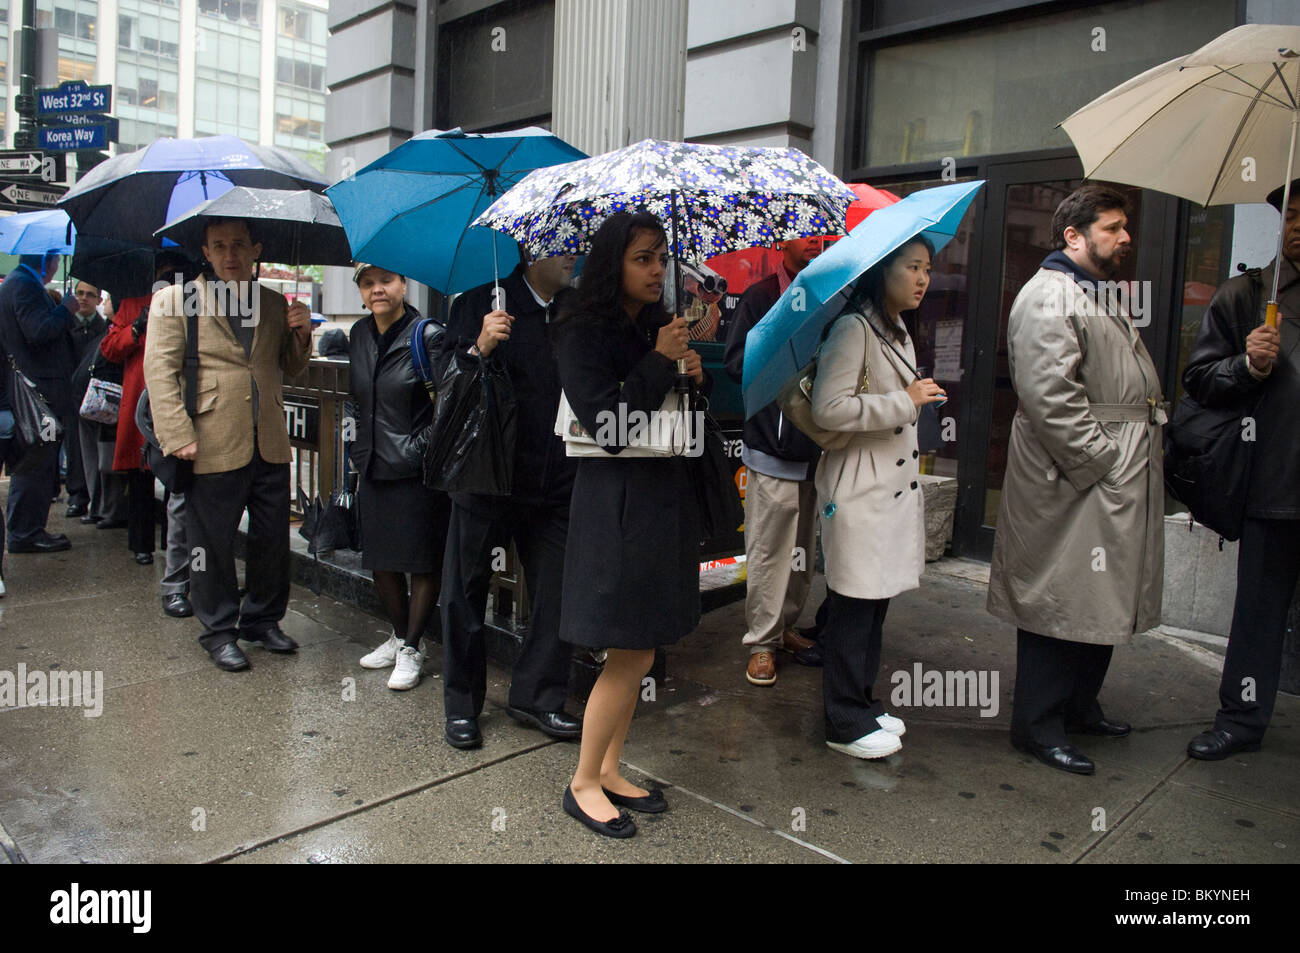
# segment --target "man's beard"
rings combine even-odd
[[[1094,270],[1104,277],[1109,279],[1117,276],[1122,268],[1124,258],[1128,255],[1128,246],[1117,245],[1109,257],[1102,257],[1098,252],[1097,245],[1089,238],[1085,238],[1086,250]]]

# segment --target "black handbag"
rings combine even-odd
[[[497,363],[480,357],[471,362],[458,355],[451,360],[436,390],[437,396],[432,420],[428,427],[423,456],[423,480],[427,487],[447,492],[507,496],[512,490],[517,408],[513,386],[506,370]]]
[[[1259,394],[1225,408],[1205,408],[1187,394],[1182,398],[1164,432],[1164,482],[1169,493],[1186,506],[1195,520],[1229,541],[1240,539],[1252,470],[1254,441],[1246,438],[1247,421],[1257,418],[1258,409],[1265,395]]]
[[[169,492],[181,494],[187,491],[193,479],[193,462],[163,453],[154,430],[148,391],[145,387],[135,409],[135,420],[144,440],[142,451],[142,464],[153,473]],[[184,388],[184,404],[187,415],[193,420],[197,413],[198,335],[198,314],[186,316],[187,336],[183,362]]]
[[[20,370],[10,354],[5,353],[9,368],[6,384],[8,401],[14,420],[14,428],[7,457],[10,475],[21,475],[38,470],[48,462],[51,454],[57,454],[64,432],[63,424],[50,409],[48,402],[35,383]]]
[[[699,456],[691,458],[693,483],[699,515],[701,535],[704,540],[716,539],[736,532],[745,521],[745,513],[734,478],[734,467],[724,451],[720,426],[707,411],[700,411],[703,424],[700,436],[701,452]]]

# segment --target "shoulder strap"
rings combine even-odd
[[[436,383],[433,379],[432,367],[425,342],[425,333],[432,323],[430,318],[422,317],[415,325],[412,331],[409,345],[415,372],[422,382],[431,400],[436,400]]]
[[[901,361],[903,365],[914,377],[919,379],[919,373],[892,343],[875,327],[874,323],[864,316],[859,315],[871,330],[884,345]]]
[[[184,404],[187,415],[193,418],[197,413],[198,339],[199,315],[195,313],[186,315],[186,346],[183,361],[184,385]]]

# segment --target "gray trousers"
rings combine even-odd
[[[89,505],[89,514],[111,521],[122,521],[126,520],[125,478],[112,470],[114,450],[114,443],[110,441],[100,441],[101,425],[78,417],[78,435],[80,447],[80,459],[90,500]]]
[[[161,583],[161,593],[164,597],[176,594],[187,595],[189,590],[189,576],[190,552],[188,547],[185,526],[185,513],[186,503],[184,494],[170,492],[167,502],[167,532],[165,558],[165,573]]]

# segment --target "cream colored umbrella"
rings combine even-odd
[[[1192,53],[1157,66],[1098,97],[1060,124],[1079,152],[1087,178],[1111,181],[1162,191],[1206,205],[1262,202],[1281,183],[1284,189],[1282,208],[1286,209],[1293,177],[1297,136],[1300,131],[1300,26],[1249,24],[1229,31]],[[1278,272],[1275,268],[1267,321],[1275,327]]]

